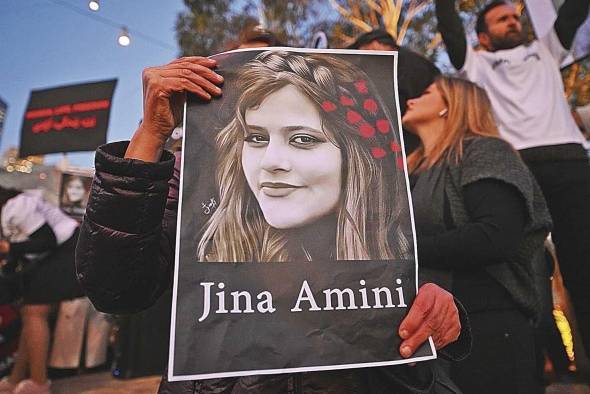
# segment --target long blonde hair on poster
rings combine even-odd
[[[239,95],[232,120],[217,134],[217,163],[216,178],[219,194],[219,206],[205,226],[197,251],[199,261],[248,262],[289,261],[288,241],[283,231],[273,228],[266,222],[256,199],[247,184],[241,162],[242,149],[246,127],[245,114],[248,109],[255,108],[269,95],[288,85],[295,86],[320,108],[325,100],[337,101],[342,91],[359,79],[368,81],[371,91],[376,92],[367,75],[356,66],[339,58],[327,55],[302,55],[294,53],[265,51],[243,66],[239,72]],[[340,149],[343,160],[341,194],[336,214],[336,235],[335,260],[395,259],[408,258],[411,254],[411,247],[402,229],[409,222],[403,220],[401,214],[408,209],[404,173],[394,165],[401,156],[401,152],[393,152],[388,160],[377,161],[356,128],[351,126],[338,111],[328,113],[319,109],[323,130],[328,139]],[[375,93],[375,97],[393,126],[394,123],[381,98]]]

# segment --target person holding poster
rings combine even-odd
[[[408,109],[403,118],[404,126],[420,137],[421,145],[408,159],[408,166],[414,177],[413,200],[422,266],[448,272],[452,277],[452,291],[464,304],[469,314],[473,338],[472,353],[465,360],[452,364],[451,377],[465,393],[530,393],[543,392],[536,380],[534,336],[531,322],[539,318],[539,296],[535,286],[537,267],[544,263],[543,244],[551,226],[551,220],[540,189],[524,164],[510,145],[499,137],[488,98],[485,91],[469,81],[453,78],[439,78],[419,98],[408,100]]]
[[[214,71],[217,61],[208,58],[190,57],[176,60],[164,66],[144,70],[144,118],[130,142],[108,144],[97,150],[95,179],[76,252],[78,278],[97,309],[112,313],[128,313],[150,306],[170,284],[175,252],[180,176],[180,155],[162,151],[165,141],[182,118],[182,97],[188,91],[205,103],[221,95],[222,77]],[[242,115],[233,120],[214,143],[224,149],[232,150],[232,136],[243,141],[240,160],[228,160],[228,177],[242,184],[242,190],[251,191],[255,199],[249,202],[260,209],[258,220],[262,233],[306,227],[318,225],[318,219],[328,218],[325,225],[334,229],[334,243],[321,250],[308,241],[308,236],[276,240],[286,246],[274,252],[273,243],[257,248],[246,245],[240,230],[228,236],[234,243],[228,244],[218,236],[220,229],[231,228],[232,218],[216,217],[215,212],[221,212],[215,200],[202,204],[203,211],[211,215],[192,260],[191,265],[209,265],[196,261],[251,261],[288,260],[306,261],[318,258],[359,259],[404,254],[404,248],[387,248],[386,243],[403,238],[389,219],[396,216],[394,209],[377,221],[376,229],[366,228],[371,234],[390,232],[368,243],[369,247],[340,247],[337,242],[339,221],[338,206],[347,199],[338,195],[344,166],[348,163],[339,154],[314,165],[314,171],[300,171],[305,184],[317,186],[318,196],[310,197],[317,206],[294,216],[282,200],[274,205],[265,199],[287,195],[297,197],[299,182],[260,179],[258,166],[267,165],[279,173],[291,172],[270,161],[264,163],[256,157],[262,150],[289,149],[312,155],[320,148],[328,155],[335,145],[329,139],[339,142],[372,168],[372,175],[380,175],[376,160],[388,154],[395,171],[395,154],[402,147],[379,143],[378,130],[366,130],[366,138],[346,123],[339,129],[326,134],[311,113],[329,117],[336,111],[343,112],[349,100],[337,98],[314,105],[307,95],[312,93],[302,83],[294,90],[290,81],[294,72],[277,72],[284,80],[256,88],[262,90],[236,107]],[[311,389],[322,392],[399,393],[450,393],[457,392],[441,370],[432,363],[420,363],[415,367],[403,366],[334,371],[174,382],[162,381],[160,392],[236,392],[251,393],[307,392]],[[430,334],[440,350],[457,339],[462,329],[458,311],[451,294],[432,283],[421,287],[407,315],[397,330],[403,339],[398,352],[408,358]],[[285,109],[281,116],[289,116],[287,109],[310,112],[299,118],[301,128],[277,131],[271,123],[274,117],[265,110],[265,101],[279,100]],[[330,84],[330,76],[324,59],[312,56],[318,68],[314,74]],[[277,67],[286,65],[275,54],[262,52],[259,63]],[[350,101],[358,94],[351,89],[372,90],[371,85],[351,79],[347,85]],[[449,356],[463,357],[469,334],[462,332],[459,348]],[[237,134],[231,125],[241,121],[249,122],[249,135]],[[230,207],[241,195],[228,194],[225,202],[222,190],[219,205]],[[376,192],[371,203],[384,204],[382,192]],[[305,65],[292,54],[291,64],[299,69]],[[343,63],[329,65],[344,74]],[[190,152],[196,161],[207,152]],[[369,110],[382,111],[367,103]],[[297,159],[297,167],[308,165]],[[244,169],[230,168],[232,163]],[[239,209],[236,213],[238,219],[243,213]],[[224,171],[223,158],[219,168]],[[352,115],[351,122],[359,119]],[[357,142],[342,141],[347,138]]]
[[[570,52],[577,30],[589,14],[590,0],[565,0],[559,9],[553,28],[530,43],[526,43],[519,14],[510,1],[491,1],[478,15],[476,30],[482,50],[475,51],[467,42],[462,22],[456,10],[456,0],[435,0],[438,25],[452,64],[461,74],[486,90],[491,101],[500,134],[516,149],[535,177],[546,199],[554,224],[551,236],[555,245],[565,286],[570,294],[586,353],[590,354],[590,246],[590,206],[590,166],[584,145],[585,141],[572,116],[570,107],[565,97],[560,65]]]

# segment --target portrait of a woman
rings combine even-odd
[[[89,193],[91,178],[77,175],[64,173],[62,176],[62,185],[60,207],[63,211],[71,216],[78,217],[82,217],[86,208]]]
[[[239,90],[235,113],[229,124],[218,133],[216,141],[218,153],[216,176],[220,204],[207,223],[198,247],[198,260],[203,261],[281,261],[396,259],[411,256],[408,208],[399,137],[393,130],[394,122],[379,93],[366,74],[356,66],[340,58],[322,54],[302,55],[295,52],[262,52],[242,67],[237,85]]]

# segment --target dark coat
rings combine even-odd
[[[105,312],[119,314],[137,312],[151,306],[172,283],[178,202],[180,156],[165,152],[159,164],[122,159],[128,143],[113,143],[98,148],[96,156],[96,172],[76,251],[78,279],[96,308]],[[414,367],[402,366],[280,375],[217,379],[192,382],[168,382],[163,378],[159,393],[287,393],[291,392],[314,393],[452,393],[458,392],[436,362],[423,362]],[[454,353],[464,355],[465,343],[459,342]]]

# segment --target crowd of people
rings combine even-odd
[[[422,286],[397,332],[402,339],[399,351],[407,359],[431,335],[443,359],[410,365],[334,371],[175,382],[161,381],[160,393],[240,393],[331,392],[388,393],[543,393],[539,359],[541,343],[535,340],[535,330],[550,312],[543,305],[549,275],[544,242],[551,232],[565,286],[570,293],[585,351],[590,355],[590,243],[590,167],[582,131],[587,125],[587,108],[573,114],[566,100],[559,65],[570,50],[577,30],[588,15],[590,0],[565,0],[552,30],[528,43],[517,11],[511,3],[495,0],[481,10],[475,27],[481,50],[470,47],[454,0],[434,0],[438,27],[457,76],[444,76],[427,58],[399,45],[386,31],[376,30],[360,35],[347,49],[398,51],[398,93],[413,204]],[[143,71],[144,117],[130,141],[103,145],[96,152],[96,172],[85,218],[81,225],[37,197],[14,190],[0,189],[2,235],[0,252],[9,261],[25,256],[40,263],[27,279],[23,294],[23,325],[17,361],[10,376],[0,381],[0,393],[33,394],[51,392],[46,370],[49,335],[47,320],[50,304],[86,294],[99,311],[121,314],[141,311],[152,305],[171,284],[175,253],[181,155],[163,149],[173,130],[182,121],[180,96],[189,91],[205,103],[222,94],[224,77],[216,72],[216,60],[192,55]],[[310,61],[297,54],[263,51],[244,72],[254,79],[245,85],[257,92],[254,99],[242,100],[239,116],[220,132],[218,148],[230,162],[224,175],[246,187],[258,173],[272,174],[306,170],[305,164],[272,152],[275,120],[269,101],[284,109],[281,122],[289,118],[292,107],[312,130],[326,126],[325,139],[316,136],[312,154],[327,155],[334,167],[325,169],[337,187],[324,183],[327,205],[300,224],[277,217],[253,189],[248,203],[236,202],[237,190],[220,190],[220,203],[199,245],[198,260],[247,261],[337,259],[386,259],[404,254],[403,250],[389,250],[376,240],[355,239],[347,221],[358,228],[359,217],[380,216],[370,210],[353,212],[335,191],[352,170],[344,165],[382,174],[355,133],[333,120],[319,104],[318,96],[332,94],[337,103],[339,91],[331,92],[331,86],[344,86],[362,72],[320,56]],[[326,238],[353,240],[347,243],[315,244],[307,238],[289,239],[286,229],[314,227],[317,218],[326,218]],[[388,200],[399,185],[386,177],[362,188],[373,192],[367,205],[388,209]],[[279,41],[268,31],[255,30],[244,36],[239,48],[279,46]],[[259,217],[261,233],[231,233],[237,220],[226,212]],[[242,129],[247,120],[271,131],[261,136]],[[72,252],[76,241],[76,279]],[[393,223],[388,230],[403,239]],[[323,74],[312,82],[306,77]],[[355,152],[353,160],[343,152]],[[242,205],[253,212],[240,212]]]

